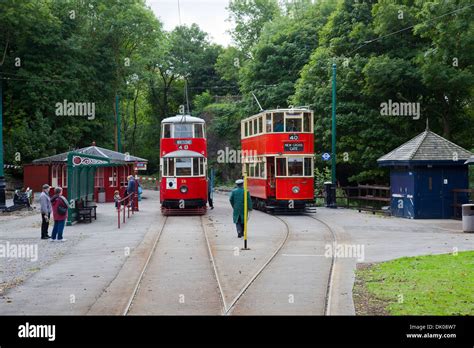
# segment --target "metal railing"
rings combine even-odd
[[[134,214],[135,208],[134,210],[134,205],[135,193],[132,193],[127,196],[117,201],[118,205],[117,209],[118,219],[118,229],[120,229],[121,217],[120,218],[122,207],[123,205],[123,224],[127,223],[126,222],[126,217],[130,218],[130,211]]]

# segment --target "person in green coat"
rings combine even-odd
[[[241,179],[235,181],[237,187],[232,191],[229,199],[233,209],[233,221],[236,225],[238,236],[240,239],[244,234],[244,192],[243,185],[244,181]],[[252,211],[252,203],[250,195],[247,190],[247,203],[248,211]]]

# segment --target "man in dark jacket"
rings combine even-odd
[[[232,192],[229,199],[233,209],[233,221],[236,225],[238,236],[240,239],[244,234],[244,196],[243,181],[244,180],[240,179],[235,182],[238,186]],[[248,211],[252,211],[252,203],[250,195],[247,190],[247,205]]]
[[[50,186],[45,183],[42,187],[42,192],[39,199],[41,216],[42,216],[41,235],[41,239],[45,239],[52,238],[48,234],[48,230],[50,217],[52,212],[52,207],[50,199],[49,192]]]

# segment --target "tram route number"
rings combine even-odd
[[[304,143],[284,143],[284,151],[292,152],[303,151],[304,151]]]
[[[290,134],[289,136],[289,140],[290,140],[294,141],[299,140],[299,135],[297,134]]]

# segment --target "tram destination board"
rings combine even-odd
[[[284,151],[287,152],[299,152],[304,151],[304,143],[300,142],[294,142],[290,143],[284,143]]]

